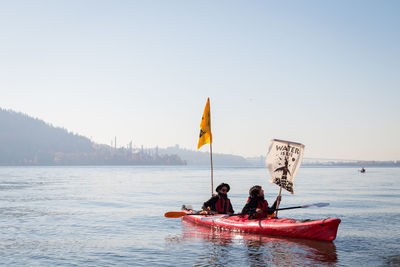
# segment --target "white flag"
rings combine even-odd
[[[304,151],[304,146],[303,144],[275,139],[274,138],[271,142],[268,153],[266,159],[266,165],[270,172],[271,178],[270,182],[278,185],[285,189],[293,194],[294,192],[294,179],[302,162]]]

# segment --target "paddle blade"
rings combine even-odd
[[[313,204],[302,206],[303,208],[314,207],[324,207],[329,205],[329,203],[315,203]]]
[[[179,212],[174,211],[170,212],[166,212],[164,215],[165,217],[170,218],[177,218],[187,215],[187,213],[183,212]]]

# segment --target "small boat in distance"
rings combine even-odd
[[[363,168],[359,171],[362,173],[365,173],[366,169],[365,171],[365,168]]]

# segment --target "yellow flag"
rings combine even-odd
[[[210,143],[212,143],[211,123],[210,114],[210,106],[209,99],[208,97],[207,101],[203,114],[200,126],[200,132],[198,145],[198,149],[205,144]]]

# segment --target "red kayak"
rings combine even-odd
[[[336,218],[332,219],[314,220],[304,220],[300,221],[286,218],[270,219],[255,219],[249,220],[247,215],[241,216],[234,216],[222,217],[219,215],[186,215],[181,218],[184,220],[200,225],[238,232],[243,232],[261,234],[273,236],[291,237],[300,238],[331,241],[336,238],[338,227],[341,221],[340,219]],[[192,210],[181,210],[184,212],[191,214]]]

